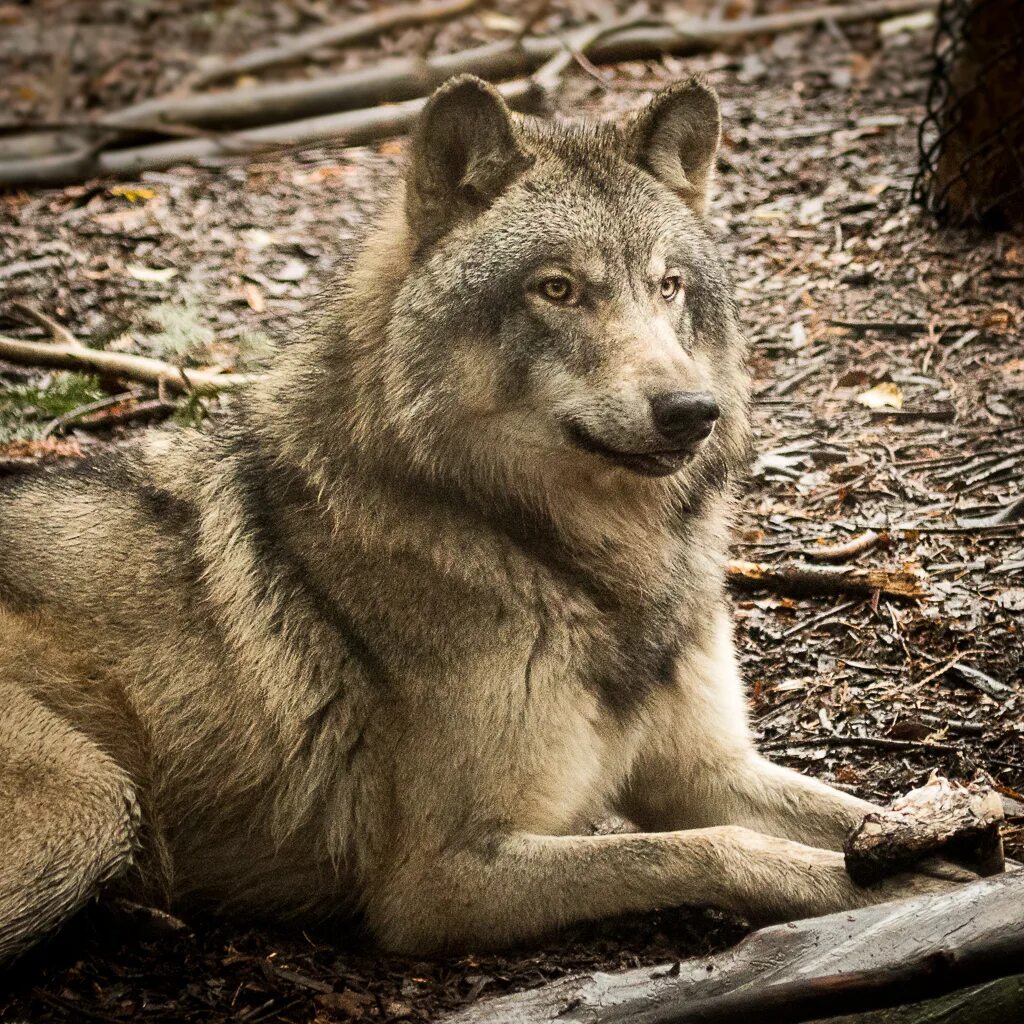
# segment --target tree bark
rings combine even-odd
[[[925,594],[920,577],[916,573],[900,570],[846,566],[814,565],[806,563],[774,565],[736,560],[727,565],[728,581],[734,589],[748,591],[766,590],[793,596],[834,596],[847,594],[868,596],[877,591],[892,596],[919,597]]]
[[[1024,961],[1024,871],[966,885],[943,896],[922,897],[756,931],[731,951],[698,960],[616,973],[572,976],[532,991],[487,1000],[446,1018],[444,1024],[733,1024],[791,1024],[841,1015],[850,1024],[873,1020],[856,1015],[887,1007],[905,1007],[906,1013],[889,1019],[904,1023],[929,1021],[927,1007],[918,1011],[909,1005],[983,984],[992,1009],[987,1021],[1010,1021],[1021,1000],[1020,984],[988,985],[992,980],[1015,977]]]
[[[965,864],[983,876],[1003,872],[1004,861],[1000,829],[1004,816],[1000,795],[990,787],[976,783],[965,786],[934,774],[927,784],[896,799],[889,807],[869,814],[847,838],[844,848],[847,871],[854,881],[866,885],[909,868],[929,856],[943,855]]]

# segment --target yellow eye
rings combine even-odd
[[[572,282],[564,277],[552,277],[541,281],[540,286],[541,294],[550,301],[558,303],[568,303],[575,298]]]
[[[663,299],[667,301],[672,301],[679,295],[682,290],[681,275],[675,271],[669,271],[662,279],[660,287],[660,293]]]

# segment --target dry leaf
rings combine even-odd
[[[265,312],[266,307],[266,299],[260,288],[251,282],[244,285],[242,291],[245,299],[250,308],[259,313]]]
[[[1007,334],[1014,326],[1015,318],[1010,308],[1005,305],[997,305],[990,310],[985,320],[984,326],[988,331],[998,334]]]
[[[114,196],[119,196],[124,198],[129,202],[133,204],[141,200],[146,201],[153,199],[157,193],[151,188],[140,186],[133,186],[117,185],[109,189],[109,193]]]
[[[855,400],[860,404],[870,409],[879,409],[886,408],[903,409],[903,397],[902,392],[898,386],[891,382],[881,382],[870,389],[858,395]]]
[[[176,276],[178,272],[176,268],[156,268],[148,267],[138,264],[127,264],[126,269],[127,273],[135,279],[143,282],[164,283]]]
[[[522,20],[494,11],[484,11],[479,16],[479,20],[488,30],[500,32],[518,33],[522,31],[523,25]]]
[[[331,179],[338,179],[350,174],[353,170],[353,165],[324,165],[303,173],[296,174],[293,180],[296,185],[311,185],[318,184]]]

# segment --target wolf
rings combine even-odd
[[[698,77],[672,85],[621,124],[542,120],[511,113],[494,87],[469,76],[449,81],[428,100],[412,138],[404,178],[352,266],[222,430],[165,432],[90,462],[9,478],[0,495],[0,957],[24,950],[102,892],[156,904],[303,921],[362,920],[383,948],[420,953],[518,944],[572,922],[675,905],[711,905],[761,921],[811,916],[952,886],[959,877],[910,873],[862,890],[845,874],[841,841],[872,805],[760,758],[752,742],[734,650],[723,566],[736,484],[750,449],[745,348],[727,272],[705,218],[722,121],[715,92]],[[611,810],[632,824],[628,833],[592,835],[586,824]]]

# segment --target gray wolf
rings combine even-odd
[[[678,904],[711,904],[761,920],[796,918],[942,888],[950,881],[913,874],[860,890],[845,875],[840,841],[870,805],[758,757],[748,730],[722,578],[734,484],[749,450],[744,344],[727,274],[704,219],[721,129],[717,96],[697,78],[667,89],[625,124],[551,123],[512,115],[490,85],[460,77],[431,97],[412,141],[406,178],[348,274],[223,431],[166,433],[77,467],[10,478],[0,492],[0,956],[22,951],[102,890],[169,907],[199,906],[296,920],[362,918],[385,948],[421,952],[517,943],[569,922]],[[636,825],[630,834],[588,835],[585,824],[611,808]]]

